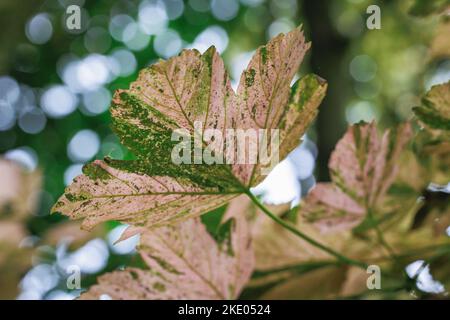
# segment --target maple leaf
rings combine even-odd
[[[366,283],[369,275],[363,267],[348,266],[337,261],[331,256],[310,243],[295,236],[256,209],[253,203],[248,202],[244,206],[241,202],[241,211],[235,215],[244,215],[249,212],[252,228],[253,245],[255,252],[255,273],[246,288],[250,291],[258,292],[261,299],[303,299],[349,297],[362,294],[369,296],[374,292],[368,292]],[[383,271],[382,286],[389,286],[389,281],[401,281],[401,273],[398,280],[385,277],[384,273],[400,266],[404,267],[416,260],[434,256],[443,252],[450,244],[450,239],[444,232],[436,233],[436,222],[431,221],[416,229],[410,218],[416,214],[416,210],[412,210],[409,214],[383,230],[384,238],[396,255],[395,260],[376,237],[361,237],[349,230],[341,229],[326,232],[322,232],[309,223],[297,207],[289,209],[283,204],[270,209],[280,217],[294,224],[297,230],[314,239],[319,239],[320,243],[355,260],[364,261],[368,264],[377,264]]]
[[[38,198],[41,181],[41,174],[39,170],[29,172],[13,161],[0,158],[0,289],[0,299],[12,299],[16,297],[18,293],[18,284],[25,271],[30,268],[31,262],[32,249],[20,246],[21,242],[29,235],[24,221],[28,216],[35,211],[38,203]]]
[[[450,82],[447,83],[433,86],[422,99],[422,105],[414,108],[413,109],[415,114],[424,125],[430,129],[450,131]]]
[[[374,217],[379,221],[393,215],[395,211],[400,209],[405,212],[405,203],[396,201],[396,194],[400,194],[409,186],[398,186],[394,184],[399,168],[398,160],[412,136],[411,124],[404,124],[392,130],[387,130],[381,138],[377,135],[375,123],[369,124],[357,124],[350,127],[342,139],[338,142],[334,151],[331,156],[329,165],[332,183],[318,183],[309,193],[301,206],[302,214],[322,230],[343,228],[350,229],[361,223],[365,218],[370,227],[377,223],[373,221]],[[417,198],[418,194],[414,194],[412,203]]]
[[[246,192],[264,178],[261,164],[176,164],[172,162],[171,154],[176,143],[170,139],[174,130],[183,129],[192,136],[202,133],[195,128],[195,123],[201,122],[203,129],[216,129],[223,133],[228,129],[279,129],[280,146],[279,151],[280,160],[293,150],[315,116],[326,89],[326,82],[314,75],[308,75],[297,81],[291,91],[290,84],[309,46],[305,41],[302,31],[298,28],[286,34],[281,34],[257,50],[241,77],[237,93],[232,90],[223,62],[213,46],[202,54],[195,50],[185,50],[178,56],[165,61],[161,61],[141,71],[138,80],[130,85],[130,89],[116,91],[111,108],[113,128],[123,144],[135,154],[136,160],[122,161],[107,158],[103,161],[97,160],[85,166],[83,170],[84,175],[78,176],[51,210],[76,219],[84,218],[82,228],[89,229],[102,221],[117,220],[143,227],[159,227],[202,214],[220,206],[238,195]]]
[[[417,226],[418,211],[425,202],[420,197],[429,184],[429,175],[422,167],[419,159],[407,146],[412,136],[411,126],[407,123],[387,132],[379,139],[374,123],[353,125],[339,142],[330,160],[332,183],[319,183],[306,198],[297,217],[296,209],[271,208],[271,211],[294,223],[297,230],[312,239],[319,239],[322,244],[356,261],[374,262],[385,270],[404,267],[416,260],[441,255],[449,244],[449,239],[445,232],[448,222],[449,205],[441,209]],[[341,296],[368,296],[366,284],[368,275],[364,269],[343,266],[311,243],[298,238],[262,214],[254,213],[253,232],[256,262],[256,276],[249,282],[249,291],[263,292],[260,298],[267,299],[329,298]],[[382,229],[382,238],[359,234],[376,227]],[[434,96],[427,95],[429,100],[442,103],[448,91],[442,90]],[[253,203],[247,203],[246,212],[255,212]],[[444,121],[432,121],[442,127]],[[441,272],[441,278],[446,279],[447,273]]]
[[[249,278],[253,270],[254,258],[249,232],[245,218],[234,215],[235,210],[234,205],[228,208],[222,220],[220,241],[214,239],[199,218],[193,218],[174,225],[144,231],[141,235],[140,245],[138,251],[150,270],[134,268],[129,268],[123,271],[117,271],[103,275],[98,278],[98,285],[94,285],[80,299],[97,299],[107,294],[111,299],[236,299]]]
[[[41,184],[41,174],[39,170],[36,170],[32,172],[27,172],[19,165],[12,161],[0,158],[0,220],[5,219],[19,221],[24,219],[36,209],[37,201],[39,194],[39,188]]]
[[[425,128],[417,134],[414,147],[416,154],[420,161],[424,171],[427,173],[431,182],[446,185],[449,181],[450,155],[450,82],[433,86],[422,99],[421,106],[412,108],[419,122]]]
[[[436,236],[445,234],[446,229],[450,223],[450,205],[448,201],[448,194],[446,187],[449,181],[450,155],[450,82],[433,86],[422,98],[420,106],[412,108],[419,122],[423,127],[418,133],[414,142],[414,150],[421,167],[415,171],[426,177],[426,183],[432,183],[425,194],[425,198],[427,203],[426,207],[415,217],[414,224],[416,228],[423,228],[431,225],[433,229],[432,236]]]
[[[260,297],[264,299],[274,299],[285,298],[292,299],[319,296],[319,292],[326,292],[338,282],[341,286],[341,281],[337,279],[326,279],[329,286],[311,279],[311,282],[296,281],[299,274],[310,272],[314,275],[314,270],[327,266],[336,266],[333,257],[303,239],[299,238],[275,222],[263,213],[250,199],[241,197],[232,200],[228,207],[228,211],[239,217],[245,217],[249,222],[255,257],[255,273],[246,288],[251,290],[256,288],[258,293],[261,288],[270,289]],[[298,215],[298,207],[290,209],[289,203],[284,205],[266,206],[270,211],[284,220],[287,220],[306,236],[313,238],[320,239],[321,243],[336,250],[341,250],[347,246],[351,233],[340,233],[336,235],[323,235],[311,225],[307,224],[302,216]],[[312,284],[323,288],[315,293]],[[343,268],[339,268],[340,278],[345,278],[345,273],[341,275]],[[310,295],[304,294],[310,290]],[[290,283],[296,283],[291,287]]]
[[[248,199],[233,199],[230,204],[230,209],[238,210],[234,214],[238,216],[245,216],[250,223],[255,255],[255,272],[247,287],[248,291],[254,290],[260,294],[259,298],[266,299],[297,299],[330,297],[337,294],[345,283],[347,268],[338,264],[332,256],[303,239],[298,237],[269,218],[252,202]],[[312,239],[320,239],[321,244],[338,251],[349,249],[352,238],[350,232],[341,232],[334,234],[322,234],[313,226],[305,221],[304,217],[299,214],[298,207],[290,208],[289,204],[266,206],[270,211],[282,219],[292,224],[303,234]],[[360,248],[357,244],[354,248]],[[358,254],[356,249],[353,253]]]

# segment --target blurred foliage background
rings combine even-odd
[[[160,58],[164,59],[177,54],[184,48],[196,48],[202,51],[214,44],[222,54],[235,86],[243,69],[256,48],[281,32],[286,32],[301,24],[312,46],[298,74],[313,72],[329,81],[328,92],[314,126],[308,133],[305,143],[293,152],[256,191],[265,191],[266,202],[298,201],[317,180],[329,180],[327,166],[330,153],[348,125],[363,120],[377,120],[383,129],[411,117],[411,108],[419,103],[419,97],[434,84],[450,80],[450,24],[445,15],[427,15],[433,9],[423,3],[440,3],[444,1],[432,1],[302,0],[118,0],[38,0],[14,1],[0,0],[0,153],[3,157],[21,164],[26,170],[20,174],[20,190],[30,190],[25,194],[18,192],[9,196],[8,201],[32,201],[36,204],[26,208],[27,216],[17,219],[0,210],[0,243],[5,239],[12,242],[0,247],[0,270],[10,270],[0,273],[0,298],[47,299],[75,298],[80,291],[66,289],[66,265],[79,264],[83,275],[83,287],[89,286],[100,273],[140,262],[133,254],[137,239],[133,238],[119,245],[112,245],[124,227],[118,224],[108,224],[90,234],[79,230],[79,224],[57,215],[49,215],[50,208],[73,178],[80,173],[83,163],[107,155],[124,160],[131,156],[110,131],[108,107],[114,90],[127,87],[137,76],[139,70]],[[82,7],[82,30],[77,33],[69,32],[64,26],[66,8],[73,3]],[[381,30],[370,30],[366,27],[367,7],[376,3],[381,9]],[[0,205],[2,200],[1,194],[10,191],[13,177],[5,173],[9,165],[4,165],[0,173]],[[39,175],[40,184],[31,189],[28,175]],[[14,242],[6,230],[16,236]]]

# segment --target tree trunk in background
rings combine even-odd
[[[311,71],[315,73],[328,81],[328,91],[321,105],[316,124],[317,130],[317,142],[319,150],[317,169],[317,177],[319,181],[329,180],[328,164],[328,160],[333,149],[336,143],[346,130],[345,109],[345,104],[352,89],[349,77],[342,76],[346,74],[347,67],[342,64],[350,41],[338,34],[331,22],[329,9],[331,5],[331,1],[325,0],[305,0],[300,2],[301,13],[307,20],[305,23],[305,29],[310,38],[308,40],[312,42],[310,63]]]
[[[25,33],[25,27],[27,20],[32,16],[33,12],[38,13],[42,1],[36,0],[29,0],[25,1],[0,1],[0,26],[2,29],[0,33],[0,41],[2,48],[0,52],[0,75],[11,73],[13,68],[14,62],[11,58],[15,58],[15,54],[16,46],[22,41],[27,44]]]

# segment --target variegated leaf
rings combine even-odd
[[[448,183],[450,174],[449,167],[450,169],[450,82],[433,86],[422,99],[422,105],[413,109],[416,116],[424,127],[418,134],[415,140],[415,150],[424,168],[429,175],[429,181],[444,185]]]
[[[113,299],[234,299],[238,297],[243,287],[247,282],[253,270],[254,260],[249,231],[244,217],[235,217],[230,210],[224,216],[224,227],[228,227],[225,238],[218,243],[207,231],[199,218],[190,219],[177,224],[143,232],[141,236],[141,243],[138,250],[144,261],[149,266],[148,270],[132,268],[122,271],[116,271],[99,277],[98,283],[81,296],[82,299],[98,299],[106,295]]]
[[[307,242],[295,236],[262,213],[255,205],[246,199],[236,200],[231,201],[237,216],[246,216],[251,221],[256,263],[254,276],[247,286],[247,291],[258,292],[260,298],[271,299],[320,298],[348,297],[363,294],[369,298],[374,292],[367,292],[366,282],[370,274],[358,267],[345,267],[333,257]],[[445,235],[441,227],[448,224],[444,211],[432,216],[435,220],[417,228],[413,225],[412,220],[421,204],[419,200],[415,208],[409,209],[407,213],[389,220],[383,231],[385,241],[396,254],[395,260],[376,237],[362,237],[356,233],[342,228],[333,232],[320,232],[305,220],[298,208],[289,209],[288,205],[271,206],[269,210],[283,219],[295,225],[296,229],[326,246],[350,258],[379,266],[383,273],[398,267],[399,262],[405,266],[418,259],[425,259],[441,252],[442,248],[450,244],[450,238]],[[417,177],[403,177],[407,172],[402,171],[395,181],[396,188],[405,189],[400,183],[410,186],[415,190],[421,190],[423,184],[416,181]],[[409,173],[415,169],[416,161],[408,165]],[[411,152],[402,154],[408,162],[411,156]],[[393,279],[382,276],[383,283]]]
[[[332,183],[320,183],[313,188],[305,199],[302,205],[302,214],[322,230],[331,229],[348,229],[354,227],[363,221],[366,217],[381,219],[392,214],[397,210],[405,210],[405,203],[399,203],[395,197],[396,190],[392,189],[399,170],[398,160],[404,150],[412,135],[410,124],[404,124],[395,129],[386,131],[381,138],[377,135],[375,123],[369,124],[357,124],[352,126],[338,143],[330,159],[329,165]]]
[[[450,82],[447,83],[433,86],[422,99],[422,105],[413,109],[415,114],[424,125],[431,129],[450,131]]]
[[[99,223],[111,220],[125,221],[136,226],[147,226],[158,227],[172,222],[181,218],[185,219],[216,208],[237,195],[237,189],[221,190],[218,186],[196,185],[188,178],[150,175],[139,173],[140,165],[139,161],[117,161],[106,159],[103,161],[96,161],[85,166],[83,170],[84,174],[76,178],[73,184],[68,187],[65,194],[55,205],[54,210],[61,211],[73,219],[84,218],[82,227],[89,230]],[[126,169],[117,169],[112,163],[128,168]]]
[[[353,284],[348,284],[351,269],[337,264],[333,257],[304,240],[300,239],[259,212],[256,216],[252,229],[256,263],[255,267],[256,275],[249,284],[249,288],[269,288],[259,297],[263,299],[303,299],[334,298],[340,295],[348,295],[356,292],[346,287],[360,285],[360,282]],[[306,235],[317,240],[322,244],[355,259],[377,256],[380,252],[374,248],[370,242],[364,243],[352,236],[351,232],[339,232],[322,234],[313,226],[307,223],[302,216],[298,215],[297,208],[288,210],[282,205],[271,209],[285,219],[295,220],[295,227]]]
[[[367,290],[367,280],[371,274],[360,268],[344,266],[327,254],[303,240],[296,237],[259,212],[255,216],[252,229],[256,260],[255,275],[249,283],[248,288],[257,292],[263,292],[259,298],[266,299],[303,299],[349,297],[362,294],[370,298],[376,291]],[[302,233],[339,252],[350,258],[379,266],[382,271],[382,282],[384,286],[391,279],[383,275],[397,267],[399,263],[406,266],[416,260],[434,256],[450,245],[450,238],[441,231],[437,235],[435,230],[445,224],[434,215],[435,221],[415,230],[409,222],[404,225],[403,220],[395,221],[394,227],[387,228],[383,233],[386,241],[397,255],[395,261],[375,237],[361,237],[348,230],[337,230],[321,233],[305,221],[302,216],[298,216],[295,225]],[[295,216],[294,209],[290,211],[283,210],[281,216],[288,220]],[[273,208],[271,212],[277,212],[279,208]],[[253,211],[250,207],[245,211]]]
[[[328,254],[304,240],[299,238],[269,218],[248,199],[235,199],[230,202],[229,211],[233,211],[238,216],[245,216],[250,222],[255,254],[255,275],[249,283],[249,287],[274,286],[285,282],[289,282],[300,273],[308,272],[315,269],[334,264],[334,258]],[[322,235],[312,226],[306,223],[302,217],[298,215],[298,208],[289,209],[289,204],[267,206],[271,212],[288,221],[304,234],[312,238],[317,239],[323,244],[338,251],[345,249],[351,233],[343,233],[332,235]]]
[[[174,164],[171,158],[172,150],[179,142],[170,140],[174,130],[182,129],[193,137],[208,128],[224,132],[228,129],[280,129],[280,161],[294,148],[317,113],[317,108],[325,93],[326,83],[317,76],[309,75],[299,80],[291,91],[290,84],[309,46],[305,41],[302,31],[298,28],[285,35],[281,34],[264,46],[259,48],[241,77],[237,93],[232,90],[223,62],[213,46],[202,54],[195,50],[185,50],[178,56],[165,61],[161,61],[141,71],[138,80],[131,85],[129,90],[116,91],[111,108],[114,130],[123,144],[131,150],[137,158],[131,162],[108,159],[95,161],[84,168],[83,175],[76,178],[52,209],[74,219],[84,218],[83,227],[89,229],[101,222],[109,220],[120,220],[137,226],[154,227],[165,225],[201,214],[222,205],[263,179],[260,165],[252,164]],[[238,144],[228,148],[236,153]],[[203,124],[201,129],[196,128],[195,122]],[[245,153],[251,148],[247,144]]]

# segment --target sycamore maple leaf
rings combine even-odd
[[[407,146],[412,134],[410,124],[404,124],[393,130],[386,131],[381,139],[377,134],[374,123],[353,125],[338,143],[330,159],[331,183],[319,183],[301,203],[297,218],[294,209],[283,212],[280,216],[293,222],[300,232],[353,259],[382,265],[384,271],[400,264],[404,267],[416,260],[439,254],[440,246],[448,246],[449,240],[441,226],[449,226],[445,213],[433,216],[419,227],[415,223],[417,214],[424,201],[419,198],[429,183],[428,176],[422,173],[418,160]],[[356,268],[343,267],[330,256],[284,229],[263,215],[255,214],[256,220],[252,229],[255,251],[257,276],[248,286],[253,290],[266,289],[261,297],[267,299],[298,298],[327,298],[360,294],[366,290],[367,273]],[[382,230],[382,239],[375,233],[360,233],[376,227]],[[392,260],[391,253],[396,254],[396,259]],[[416,251],[421,254],[411,254]]]
[[[427,183],[434,183],[434,189],[439,189],[440,187],[435,185],[442,185],[442,193],[441,197],[446,194],[445,187],[449,183],[450,153],[450,82],[433,86],[425,95],[421,101],[421,105],[413,109],[414,112],[419,122],[423,127],[416,136],[414,147],[417,158],[421,165],[420,170],[415,171],[427,177]],[[437,234],[444,232],[450,222],[450,204],[445,202],[445,197],[442,204],[438,201],[433,200],[432,193],[427,193],[426,196],[429,203],[428,210],[423,210],[420,216],[416,218],[415,224],[419,226],[425,223],[429,222],[433,223],[435,230]]]
[[[249,279],[253,270],[254,258],[247,224],[243,215],[235,216],[236,210],[234,205],[230,205],[222,220],[220,240],[215,240],[198,217],[191,219],[173,225],[145,231],[141,234],[141,241],[138,250],[149,269],[129,268],[123,271],[117,271],[103,275],[98,278],[98,285],[94,285],[80,299],[100,299],[104,294],[113,299],[229,299],[236,299],[244,286]]]
[[[413,109],[415,114],[426,127],[432,130],[437,130],[450,131],[450,82],[446,82],[448,83],[433,86],[422,99],[422,105],[414,108]]]
[[[25,220],[35,211],[38,203],[38,198],[41,181],[41,174],[39,170],[29,172],[13,161],[0,158],[0,289],[0,299],[14,299],[18,293],[18,284],[24,272],[30,268],[31,261],[32,249],[23,247],[19,244],[28,236]]]
[[[241,199],[240,203],[234,205],[235,210],[240,210],[234,214],[240,216],[246,215],[250,222],[255,258],[255,273],[246,288],[251,291],[256,291],[261,299],[281,299],[330,298],[342,295],[358,294],[361,289],[361,281],[353,281],[353,276],[358,273],[359,268],[344,266],[335,261],[333,257],[285,229],[261,212],[252,202]],[[311,238],[318,239],[324,245],[337,251],[342,252],[352,257],[361,258],[365,255],[378,256],[379,252],[374,252],[373,244],[369,242],[362,245],[361,241],[352,236],[351,232],[339,230],[338,232],[323,234],[301,216],[297,207],[290,209],[288,204],[273,206],[268,206],[272,212],[293,225],[304,234]],[[362,288],[366,288],[367,273],[363,271],[365,276]],[[233,206],[237,198],[229,204]]]
[[[293,236],[288,230],[284,229],[264,215],[256,214],[257,220],[252,228],[253,244],[255,251],[255,275],[247,286],[248,290],[262,293],[258,298],[265,299],[304,299],[348,297],[355,295],[364,294],[368,297],[377,291],[367,291],[367,283],[369,275],[366,270],[358,267],[343,265],[327,254],[303,240]],[[361,237],[349,230],[330,230],[324,233],[316,229],[299,214],[295,223],[297,229],[328,247],[340,252],[350,258],[379,266],[382,271],[382,284],[388,286],[390,281],[396,282],[393,278],[385,277],[384,272],[396,270],[400,267],[404,268],[416,260],[445,255],[447,263],[436,264],[435,268],[439,271],[444,282],[449,282],[448,273],[448,248],[450,240],[443,229],[436,233],[436,215],[434,221],[426,221],[418,228],[414,227],[411,218],[417,213],[413,211],[409,217],[404,218],[382,231],[386,242],[396,255],[394,260],[391,255],[379,241],[376,236],[370,237]],[[290,221],[295,217],[295,208],[288,211],[282,211],[281,217]],[[397,280],[401,280],[401,273]]]
[[[391,130],[387,130],[380,139],[378,135],[375,124],[357,124],[350,127],[344,136],[337,144],[335,149],[330,158],[329,166],[332,183],[319,183],[309,192],[302,205],[302,213],[307,219],[323,230],[330,228],[341,228],[346,229],[354,227],[359,224],[365,219],[371,227],[390,216],[398,209],[405,211],[405,203],[401,203],[395,198],[396,188],[392,188],[399,169],[398,160],[412,136],[411,126],[407,123]]]
[[[422,99],[420,106],[413,108],[416,117],[423,128],[418,134],[415,140],[415,152],[422,165],[423,169],[429,177],[430,182],[446,185],[449,180],[450,156],[450,82],[433,86],[425,95]]]
[[[88,229],[106,220],[117,220],[144,227],[158,227],[196,216],[220,206],[262,180],[261,166],[256,164],[218,164],[206,165],[174,164],[171,159],[171,153],[176,143],[170,139],[174,130],[185,129],[192,135],[197,134],[194,123],[201,122],[203,129],[212,128],[224,132],[228,129],[279,129],[280,144],[279,151],[280,160],[293,150],[315,116],[326,89],[326,82],[314,75],[308,75],[297,81],[291,91],[290,84],[309,46],[305,41],[302,31],[298,28],[286,34],[281,34],[257,50],[241,77],[237,93],[232,90],[223,62],[213,46],[202,54],[195,50],[185,50],[178,56],[165,61],[161,61],[141,71],[138,80],[132,84],[129,90],[116,91],[111,109],[114,130],[123,144],[133,152],[137,159],[129,161],[114,160],[107,158],[103,161],[97,160],[85,166],[83,170],[84,175],[78,176],[55,205],[52,211],[61,213],[75,219],[84,218],[82,227]]]
[[[432,87],[421,100],[421,105],[412,109],[423,128],[418,134],[415,143],[415,150],[421,165],[421,170],[431,183],[444,185],[440,190],[436,185],[433,193],[427,193],[426,198],[428,207],[417,215],[414,222],[415,227],[420,230],[430,226],[432,227],[432,236],[447,235],[450,222],[450,203],[448,200],[449,196],[445,186],[449,183],[450,153],[450,82],[446,82]],[[450,275],[448,265],[448,254],[442,256],[433,258],[430,265],[430,268],[434,277],[445,286],[447,293],[450,291]],[[449,24],[445,24],[447,29]]]
[[[369,296],[375,292],[367,291],[367,282],[369,275],[364,268],[344,265],[330,255],[288,231],[259,211],[252,202],[241,203],[241,211],[234,214],[239,215],[251,214],[252,236],[255,253],[255,272],[247,287],[247,291],[259,293],[261,299],[303,299],[349,297],[362,294]],[[404,267],[419,259],[426,259],[447,252],[444,248],[450,244],[450,239],[443,230],[436,232],[436,221],[426,221],[418,228],[414,225],[413,220],[419,206],[406,215],[400,214],[395,221],[383,229],[383,238],[396,255],[396,259],[392,259],[391,254],[379,240],[376,235],[362,237],[351,230],[334,229],[321,232],[302,215],[298,207],[289,209],[284,205],[271,207],[271,211],[286,221],[295,225],[296,229],[311,238],[316,239],[322,244],[350,258],[379,266],[386,273],[400,266]],[[390,281],[397,280],[382,276],[382,283],[388,286]]]

